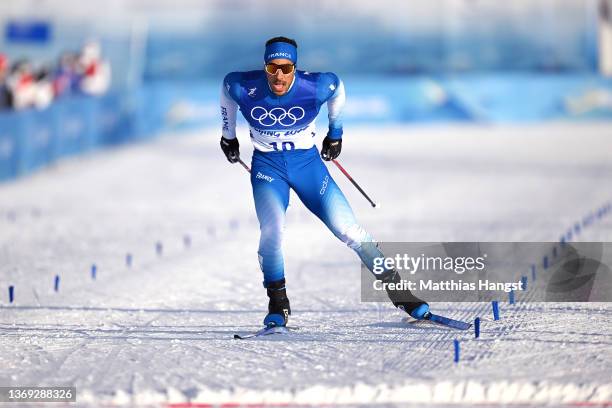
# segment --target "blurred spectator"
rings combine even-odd
[[[8,68],[8,59],[5,55],[0,53],[0,109],[5,109],[10,107],[10,96],[7,88],[6,83]]]
[[[57,97],[66,94],[78,92],[80,91],[80,75],[78,71],[78,57],[76,53],[70,52],[64,52],[61,57],[54,75],[54,80],[53,85],[56,98]]]
[[[7,79],[7,87],[11,97],[12,107],[17,110],[25,109],[33,106],[36,90],[36,85],[31,66],[27,60],[21,60],[14,63]]]
[[[49,68],[45,67],[42,67],[35,76],[35,93],[33,99],[33,105],[38,109],[44,109],[48,107],[52,102],[54,98],[53,82]]]
[[[102,58],[100,44],[94,40],[85,44],[80,53],[65,52],[61,56],[56,69],[52,70],[47,67],[43,67],[36,72],[33,71],[31,63],[25,59],[14,62],[9,71],[9,64],[7,56],[0,54],[0,109],[12,108],[16,110],[21,110],[34,107],[38,109],[46,109],[57,96],[79,93],[96,96],[106,93],[110,87],[111,77],[110,63]]]
[[[91,95],[102,95],[109,89],[111,77],[111,73],[110,64],[106,61],[102,59],[100,44],[95,41],[90,41],[84,45],[79,58],[79,65],[82,73],[81,86],[81,90],[85,93]]]

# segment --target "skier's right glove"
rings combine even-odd
[[[227,139],[222,136],[220,141],[220,145],[227,159],[230,163],[234,163],[238,162],[240,153],[239,150],[239,143],[237,138],[231,139]]]

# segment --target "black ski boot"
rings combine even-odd
[[[266,327],[281,326],[286,326],[289,316],[291,313],[290,304],[286,294],[285,281],[284,278],[278,281],[271,282],[266,285],[268,298],[270,298],[268,308],[268,314],[264,320],[264,324]]]
[[[414,318],[420,320],[425,318],[429,312],[429,305],[424,301],[418,298],[409,290],[407,288],[402,290],[391,290],[386,286],[387,293],[394,306],[404,311]],[[399,284],[401,281],[401,277],[397,271],[393,270],[380,275],[377,278],[384,283],[390,283]]]

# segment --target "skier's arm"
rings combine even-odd
[[[324,89],[327,93],[326,97],[328,110],[329,128],[327,135],[323,141],[321,152],[322,158],[327,161],[335,159],[340,155],[342,147],[342,136],[343,132],[342,125],[342,112],[345,102],[345,94],[343,82],[334,74],[329,73],[325,74],[323,83]]]
[[[236,138],[236,118],[238,106],[236,102],[230,97],[228,90],[229,83],[224,81],[221,91],[220,103],[222,120],[223,124],[222,129],[222,136],[227,139],[232,139]]]
[[[335,88],[331,96],[327,101],[329,125],[328,137],[332,139],[341,139],[343,134],[342,123],[342,112],[346,101],[344,85],[342,81],[336,77],[335,83],[331,85]]]
[[[222,136],[220,142],[221,149],[230,163],[236,163],[239,158],[239,143],[236,137],[236,117],[238,105],[234,100],[229,93],[230,84],[226,77],[223,83],[221,91],[220,103],[222,120]]]

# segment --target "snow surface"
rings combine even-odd
[[[501,321],[493,321],[488,303],[432,304],[434,311],[458,319],[483,318],[481,337],[423,322],[407,323],[393,306],[359,302],[359,260],[292,196],[285,237],[288,291],[292,304],[294,333],[247,341],[232,340],[233,334],[259,329],[267,303],[256,255],[258,232],[248,176],[240,166],[227,164],[218,146],[219,131],[212,129],[181,136],[168,134],[152,143],[135,145],[68,160],[26,178],[0,186],[0,385],[26,386],[76,385],[78,405],[163,406],[168,403],[345,405],[464,406],[604,404],[612,399],[612,306],[605,303],[533,303],[501,304]],[[555,241],[584,216],[612,202],[612,124],[560,124],[507,126],[360,127],[347,129],[341,163],[382,207],[374,210],[335,168],[329,169],[349,199],[362,225],[380,241]],[[583,241],[611,241],[612,214],[587,227],[576,238]],[[244,129],[239,133],[244,157],[250,156],[251,148]],[[453,363],[453,339],[461,340],[461,362]],[[8,304],[8,285],[15,286],[15,303]],[[54,275],[61,276],[59,292],[53,292]],[[91,279],[91,264],[97,266],[97,279]],[[134,259],[130,268],[125,264],[128,252]],[[163,244],[162,254],[156,254],[156,243]]]

